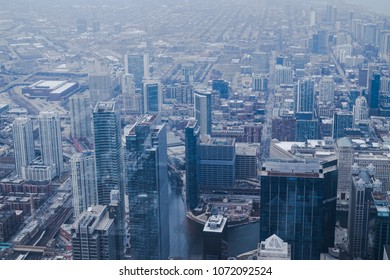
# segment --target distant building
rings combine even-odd
[[[41,80],[29,86],[23,88],[22,91],[23,94],[28,94],[30,98],[47,98],[50,100],[59,101],[63,99],[66,99],[78,89],[79,85],[78,83],[69,82],[67,81],[57,81]]]
[[[17,211],[9,209],[8,207],[4,205],[0,205],[0,218],[0,243],[2,243],[10,241],[11,237],[16,233],[19,227],[22,223],[23,221],[23,217],[21,213],[21,211]]]
[[[375,71],[374,71],[369,81],[370,86],[368,90],[368,103],[370,116],[376,116],[378,115],[379,103],[380,87],[381,83],[380,82],[380,78],[381,76],[379,72]]]
[[[354,127],[353,126],[353,117],[352,113],[344,111],[337,111],[334,113],[333,120],[333,132],[332,130],[333,139],[341,138],[346,136],[346,129]]]
[[[334,84],[333,77],[331,76],[324,76],[321,80],[319,84],[319,101],[321,101],[325,103],[333,103],[334,97]]]
[[[126,74],[131,74],[134,76],[135,84],[136,88],[142,88],[142,83],[144,78],[148,78],[150,77],[149,70],[149,55],[147,54],[131,54],[129,53],[125,55],[125,68]]]
[[[235,146],[236,157],[235,168],[235,176],[236,180],[240,180],[257,178],[257,172],[259,157],[260,148],[260,144],[236,143]]]
[[[88,75],[89,80],[89,84],[90,100],[92,104],[96,104],[96,102],[101,101],[106,101],[110,100],[113,96],[113,92],[111,80],[111,74],[107,72],[108,73],[97,73],[93,72]]]
[[[114,219],[110,219],[108,208],[108,206],[96,205],[83,212],[80,217],[76,220],[71,229],[72,238],[73,256],[73,260],[115,260],[117,254]]]
[[[310,79],[306,79],[302,80],[299,80],[295,88],[295,96],[296,108],[296,112],[313,112],[314,108],[314,81]]]
[[[344,137],[337,140],[335,148],[338,158],[338,180],[337,195],[338,201],[342,204],[347,204],[350,194],[352,182],[352,168],[354,157],[354,152],[352,143],[350,139],[346,137]]]
[[[185,158],[186,180],[186,205],[188,210],[192,210],[196,208],[198,204],[199,200],[199,196],[198,173],[198,151],[199,131],[199,127],[194,119],[188,122],[188,123],[185,129]]]
[[[203,229],[203,260],[226,260],[228,256],[227,230],[227,218],[220,215],[212,215],[207,221]]]
[[[220,93],[220,97],[223,98],[228,99],[229,97],[229,82],[228,82],[224,80],[213,80],[212,83],[212,88],[213,92],[215,90],[219,92]]]
[[[155,80],[147,80],[143,82],[143,102],[144,106],[143,111],[144,114],[157,114],[161,112],[162,100],[162,91],[161,86],[159,81]]]

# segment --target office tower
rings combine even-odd
[[[274,76],[274,81],[275,85],[289,85],[293,84],[293,69],[290,67],[288,67],[280,65],[276,65],[275,67]]]
[[[328,40],[329,40],[327,31],[322,30],[320,31],[319,31],[315,34],[313,34],[312,39],[312,53],[319,54],[327,54],[329,45]]]
[[[380,260],[384,259],[384,247],[389,247],[390,243],[390,193],[381,191],[378,188],[372,192],[372,195],[375,208],[374,214],[375,234],[374,238],[373,259]]]
[[[34,159],[35,157],[32,120],[26,118],[16,118],[13,124],[13,135],[14,151],[16,171],[16,175],[20,178],[24,178],[23,173],[23,168],[28,166]]]
[[[195,90],[194,93],[194,114],[199,126],[200,126],[200,134],[207,134],[211,135],[212,123],[212,93],[208,91],[200,90]]]
[[[82,139],[88,139],[92,137],[92,130],[91,125],[92,119],[91,117],[92,113],[90,107],[90,97],[83,95],[73,95],[69,100],[70,113],[71,127],[71,136],[75,138]]]
[[[331,5],[327,5],[326,7],[325,22],[332,25],[333,26],[335,25],[337,18],[337,7]]]
[[[275,234],[271,235],[273,236],[268,237],[265,241],[261,241],[258,245],[257,251],[257,255],[256,259],[259,260],[291,260],[291,245],[290,245]]]
[[[226,260],[228,256],[227,230],[227,218],[220,215],[212,215],[207,221],[203,229],[203,260]]]
[[[213,91],[217,91],[220,93],[220,97],[226,99],[230,98],[229,97],[229,82],[224,80],[213,80],[212,83],[212,89]]]
[[[98,102],[95,107],[93,114],[94,141],[96,166],[96,182],[98,197],[98,204],[109,206],[111,202],[111,190],[118,190],[120,193],[120,204],[118,213],[119,225],[116,229],[117,255],[117,259],[123,258],[124,247],[125,243],[125,214],[124,198],[125,192],[124,188],[123,159],[121,140],[121,131],[119,111],[114,101],[108,102]]]
[[[255,91],[267,92],[268,91],[268,87],[269,79],[268,75],[262,74],[254,74],[252,77],[252,90]]]
[[[252,67],[253,73],[260,74],[260,73],[267,74],[268,74],[270,69],[270,65],[269,60],[270,62],[270,56],[268,53],[256,52],[252,54]]]
[[[176,102],[178,102],[180,104],[184,104],[193,105],[194,103],[194,90],[192,85],[186,82],[182,82],[176,85],[175,84],[176,94]]]
[[[143,104],[142,95],[136,92],[136,88],[135,84],[134,75],[132,74],[124,74],[122,77],[122,90],[123,106],[123,110],[125,114],[127,116],[133,113],[134,114],[141,114],[143,109],[142,104]]]
[[[337,192],[338,204],[346,208],[348,204],[352,181],[352,168],[354,156],[354,152],[351,140],[346,137],[337,139],[335,148],[338,159],[338,183]]]
[[[378,71],[374,71],[369,81],[370,87],[369,85],[368,92],[368,100],[369,112],[370,116],[374,116],[378,115],[379,103],[380,84],[380,79],[381,77],[379,72]]]
[[[101,101],[105,101],[110,100],[113,96],[112,86],[111,81],[111,77],[110,73],[91,73],[88,75],[89,79],[89,84],[90,100],[92,104],[96,104],[96,102]]]
[[[346,136],[346,129],[352,128],[353,126],[353,117],[352,113],[343,111],[337,111],[334,113],[333,120],[333,129],[332,134],[334,139],[340,138]]]
[[[71,159],[71,173],[72,177],[73,197],[73,201],[74,217],[77,219],[81,213],[85,211],[89,207],[97,204],[97,195],[96,178],[95,157],[93,152],[89,151],[84,151],[86,152],[74,154]]]
[[[41,154],[44,165],[49,166],[55,163],[56,174],[57,176],[61,175],[64,167],[63,164],[63,153],[61,133],[60,119],[58,113],[54,112],[41,111],[38,117],[39,131],[41,147]]]
[[[312,112],[297,112],[295,115],[296,122],[295,123],[295,141],[305,141],[309,139],[318,139],[319,137],[319,119],[314,117]]]
[[[112,260],[116,259],[117,251],[116,245],[114,220],[109,217],[108,206],[96,205],[89,208],[81,214],[72,226],[71,230],[73,251],[73,260]]]
[[[295,93],[296,111],[299,112],[313,112],[314,108],[314,81],[310,79],[303,79],[305,80],[300,80],[298,81],[296,86],[295,87]]]
[[[202,135],[199,145],[198,166],[198,181],[201,192],[212,192],[218,190],[226,190],[234,187],[235,179],[235,138],[212,138],[207,135]]]
[[[235,178],[238,180],[257,179],[258,175],[257,176],[258,162],[260,157],[259,152],[260,154],[260,144],[236,143],[235,146],[236,157],[235,168]]]
[[[371,165],[365,169],[355,166],[352,170],[352,184],[350,198],[348,221],[348,248],[350,256],[355,259],[358,258],[368,258],[370,254],[369,249],[369,239],[368,241],[369,234],[370,210],[372,203],[372,191],[378,187],[381,189],[381,182],[375,178],[375,167]]]
[[[369,111],[367,101],[365,97],[364,96],[360,96],[356,99],[355,104],[353,107],[353,122],[354,126],[358,123],[362,121],[367,121],[369,118]]]
[[[161,86],[159,81],[155,80],[148,80],[143,82],[143,102],[144,106],[143,111],[144,114],[157,114],[161,112],[162,100],[162,91]]]
[[[185,129],[185,157],[186,179],[186,205],[188,210],[194,210],[198,206],[199,198],[198,174],[197,171],[197,156],[199,132],[199,127],[194,119],[188,122],[188,123]]]
[[[292,259],[297,260],[320,259],[321,252],[327,252],[329,247],[334,247],[334,233],[336,209],[337,175],[337,160],[332,160],[321,163],[317,160],[310,161],[302,160],[290,160],[277,159],[267,161],[263,164],[261,174],[260,227],[260,240],[264,240],[274,233],[291,245]]]
[[[127,74],[131,74],[134,76],[135,84],[136,88],[142,88],[142,82],[144,78],[148,78],[150,76],[149,71],[149,55],[147,54],[126,54],[125,57],[125,70]]]
[[[170,247],[169,232],[169,209],[168,186],[167,153],[167,139],[165,123],[161,125],[157,124],[158,115],[146,115],[133,126],[126,136],[126,165],[128,184],[129,211],[130,219],[130,240],[131,254],[134,259],[168,259]]]
[[[381,30],[380,40],[380,44],[379,48],[380,54],[380,58],[385,60],[389,61],[390,55],[390,30],[383,30],[382,32]]]
[[[367,23],[363,25],[363,43],[366,45],[376,46],[377,44],[377,25],[373,23]]]
[[[319,84],[319,101],[324,102],[325,104],[329,103],[333,103],[334,97],[334,84],[333,77],[331,76],[324,76],[321,80]]]

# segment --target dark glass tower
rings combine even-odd
[[[316,161],[275,160],[265,162],[262,167],[261,180],[260,240],[264,240],[275,233],[292,246],[292,259],[299,260],[320,259],[320,252],[327,252],[328,248],[333,246],[334,240],[334,234],[336,203],[337,175],[337,160],[321,163]]]
[[[117,251],[117,258],[122,260],[124,251],[126,233],[124,219],[125,212],[124,205],[124,188],[123,165],[123,159],[121,143],[121,132],[119,111],[116,107],[116,102],[97,102],[93,115],[94,140],[96,164],[96,181],[98,196],[98,203],[107,206],[111,204],[111,190],[118,190],[120,197],[119,201],[121,202],[118,208],[118,226],[116,229]]]
[[[379,72],[375,71],[369,81],[370,85],[368,95],[368,103],[370,116],[373,116],[378,115],[379,101],[380,83],[381,85],[380,78],[381,77]]]
[[[152,259],[168,259],[170,246],[169,237],[169,209],[168,184],[166,130],[165,125],[161,125],[157,124],[157,115],[146,115],[134,125],[126,136],[126,164],[128,184],[129,209],[130,221],[130,238],[131,254],[134,259],[139,259],[143,260]]]
[[[188,210],[192,210],[196,208],[198,203],[199,197],[199,193],[197,171],[197,149],[199,133],[199,128],[196,121],[192,119],[187,125],[185,129],[185,155],[186,177],[186,204]]]

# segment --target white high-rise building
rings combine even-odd
[[[276,65],[275,68],[274,77],[275,85],[279,85],[286,84],[290,85],[293,84],[293,69],[290,67],[288,67],[280,65]]]
[[[134,75],[132,74],[124,74],[122,77],[122,90],[123,108],[123,112],[127,115],[133,113],[137,114],[141,114],[142,110],[142,98],[141,94],[137,93],[136,94],[136,89]]]
[[[89,151],[84,151],[86,152],[74,154],[71,159],[72,184],[73,190],[73,199],[74,217],[77,219],[82,212],[88,209],[88,207],[92,206],[97,204],[97,194],[96,177],[95,156],[93,152]]]
[[[212,102],[211,98],[212,96],[211,92],[207,91],[199,90],[195,90],[194,95],[194,111],[195,117],[200,127],[200,134],[206,134],[211,135],[212,119],[212,111],[211,113],[212,107]]]
[[[39,131],[41,147],[41,153],[43,164],[49,166],[55,164],[56,171],[56,175],[59,176],[62,172],[64,168],[63,161],[63,153],[61,133],[60,119],[58,113],[51,111],[41,111],[38,117]]]
[[[24,118],[16,118],[13,124],[13,132],[14,150],[16,169],[16,173],[19,178],[23,178],[23,174],[22,170],[26,167],[34,160],[35,156],[34,148],[33,129],[32,121],[30,119],[22,117]]]
[[[368,120],[369,118],[369,111],[367,101],[365,97],[361,96],[360,96],[356,99],[355,104],[353,107],[353,123],[354,125],[359,122],[362,121]]]
[[[321,101],[325,103],[332,103],[334,99],[334,84],[333,77],[331,76],[324,76],[321,80],[319,84],[319,101]]]
[[[88,138],[92,137],[92,132],[91,125],[92,119],[91,117],[92,113],[90,107],[90,97],[83,95],[73,95],[69,100],[70,113],[71,125],[71,136],[77,138]]]

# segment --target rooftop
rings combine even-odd
[[[206,223],[203,230],[205,232],[209,232],[222,233],[226,224],[227,220],[227,218],[226,218],[221,215],[214,215],[210,217]]]

